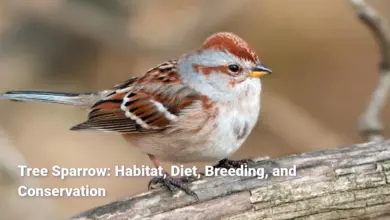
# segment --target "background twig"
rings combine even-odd
[[[371,6],[364,0],[351,0],[351,4],[355,9],[359,17],[362,21],[374,34],[379,44],[381,52],[380,73],[379,80],[365,111],[360,120],[360,129],[364,136],[370,141],[379,140],[383,139],[383,124],[380,119],[380,115],[390,91],[390,32],[388,24],[383,16],[382,16]]]
[[[5,132],[0,127],[0,214],[0,219],[7,219],[18,220],[27,219],[32,220],[53,219],[55,215],[54,207],[52,203],[41,198],[32,198],[28,199],[18,196],[18,187],[22,185],[35,186],[39,185],[36,180],[30,179],[22,178],[17,166],[20,165],[27,164],[25,160],[18,150],[12,145]]]

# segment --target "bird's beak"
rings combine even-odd
[[[269,68],[261,64],[257,64],[249,75],[250,77],[259,78],[265,75],[272,73],[272,70]]]

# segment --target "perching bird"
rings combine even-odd
[[[0,95],[0,99],[8,99],[22,101],[33,101],[63,104],[89,109],[88,119],[84,122],[71,128],[71,130],[99,130],[119,133],[131,144],[147,154],[153,162],[154,166],[159,167],[157,159],[183,163],[198,161],[220,161],[219,165],[230,164],[235,162],[227,159],[241,146],[251,132],[257,121],[260,109],[260,96],[262,88],[260,78],[272,71],[261,63],[253,48],[241,38],[231,33],[222,32],[210,36],[199,49],[186,53],[179,58],[165,62],[149,70],[142,76],[133,78],[109,90],[83,94],[56,92],[32,91],[12,91]],[[181,180],[169,176],[164,179],[158,179],[170,189],[177,187],[192,195],[196,195]]]

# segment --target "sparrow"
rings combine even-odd
[[[201,47],[183,55],[176,59],[166,61],[147,71],[143,76],[133,77],[122,83],[107,90],[89,93],[77,93],[42,91],[10,91],[0,95],[0,99],[8,99],[16,101],[33,101],[69,105],[87,109],[89,113],[86,121],[71,128],[72,131],[89,130],[96,130],[120,134],[126,141],[148,155],[155,167],[159,167],[159,160],[177,163],[202,162],[219,161],[216,167],[235,167],[249,160],[233,161],[228,159],[245,141],[257,122],[260,110],[260,97],[262,89],[260,78],[272,72],[270,68],[263,65],[253,48],[245,41],[234,33],[221,32],[212,35],[206,39]],[[188,194],[197,197],[195,193],[189,189],[184,180],[172,177],[167,173],[166,177],[155,177],[152,182],[161,183],[171,190],[177,188],[184,191]]]

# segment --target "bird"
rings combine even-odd
[[[233,153],[237,151],[247,138],[256,124],[260,115],[262,86],[260,78],[273,72],[262,63],[252,46],[236,34],[229,32],[217,32],[208,37],[200,47],[182,55],[177,58],[166,61],[150,69],[140,76],[132,77],[126,81],[109,89],[96,92],[80,93],[45,91],[11,91],[0,94],[0,99],[7,99],[15,101],[33,101],[69,105],[88,110],[88,118],[83,122],[72,127],[72,131],[89,130],[96,130],[120,134],[130,144],[148,155],[153,164],[157,169],[160,160],[179,163],[219,161],[217,166],[235,167],[249,160],[232,161],[228,159]],[[176,187],[190,195],[197,196],[186,184],[184,180],[167,175],[163,177],[156,177],[151,181],[161,183],[173,191]]]

